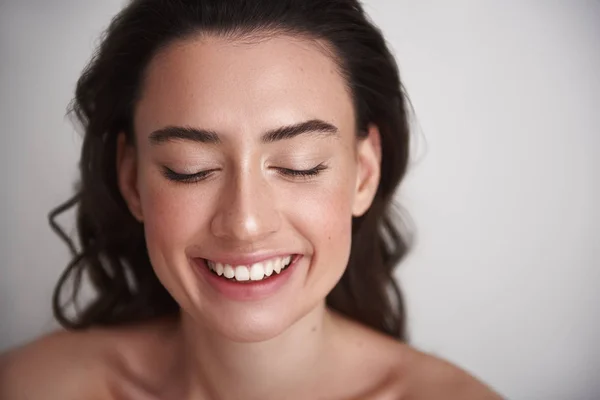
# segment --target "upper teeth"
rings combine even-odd
[[[272,275],[274,272],[278,274],[286,267],[290,264],[292,256],[287,256],[285,257],[277,257],[249,265],[233,265],[214,262],[207,260],[207,263],[210,269],[220,276],[230,279],[234,278],[238,281],[246,281],[250,280],[257,281],[261,280]]]

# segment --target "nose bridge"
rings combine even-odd
[[[212,222],[213,232],[216,236],[232,240],[248,242],[256,241],[277,230],[280,224],[279,217],[270,188],[259,168],[247,166],[232,173],[226,178],[222,189],[221,198],[217,207],[217,211]]]

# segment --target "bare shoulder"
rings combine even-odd
[[[101,349],[102,347],[93,333],[59,331],[43,337],[31,343],[11,351],[1,356],[0,361],[0,398],[8,398],[17,400],[42,398],[51,399],[73,399],[87,391],[91,382],[97,381],[88,379],[101,374],[103,364],[102,359],[106,358]]]
[[[426,399],[497,400],[503,399],[493,389],[461,368],[445,360],[417,350],[405,344],[400,344],[397,350],[399,357],[398,380],[404,380],[408,399]]]
[[[138,355],[148,348],[158,348],[155,342],[160,340],[160,332],[145,327],[94,329],[82,331],[60,331],[52,333],[37,340],[0,356],[0,399],[8,398],[16,400],[43,399],[53,400],[86,399],[101,399],[120,398],[119,393],[136,391],[141,393],[143,391],[133,384],[135,374],[144,362]]]
[[[360,397],[376,400],[420,399],[471,400],[499,400],[503,399],[485,384],[464,370],[440,358],[422,352],[406,344],[388,336],[347,320],[346,332],[350,332],[350,341],[355,344],[348,347],[353,357],[361,360],[361,374],[368,370],[368,375],[375,378],[375,384],[370,390]]]

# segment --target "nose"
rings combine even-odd
[[[212,233],[217,237],[231,241],[247,243],[251,243],[263,240],[271,234],[279,230],[281,222],[272,190],[261,173],[248,170],[227,178],[222,190],[220,200],[215,213],[211,222]]]

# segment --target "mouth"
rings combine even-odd
[[[234,282],[246,282],[248,283],[267,280],[280,274],[292,265],[300,256],[292,254],[291,255],[275,257],[251,264],[247,265],[234,265],[222,263],[204,259],[205,264],[209,271],[214,274],[223,279]]]

